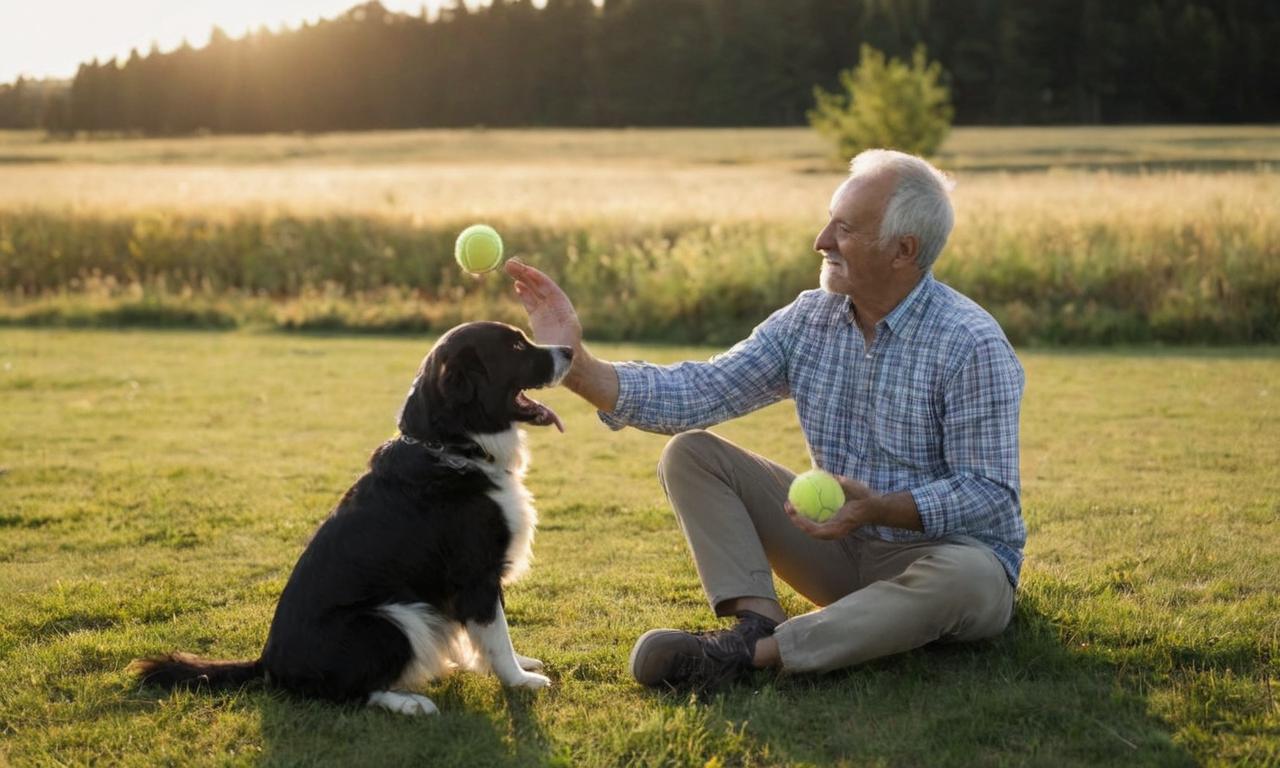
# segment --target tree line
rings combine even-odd
[[[943,68],[959,124],[1004,124],[1168,122],[1269,122],[1280,117],[1280,3],[1270,0],[673,0],[548,0],[541,9],[527,0],[495,0],[475,10],[459,3],[434,17],[391,13],[376,2],[356,6],[337,18],[274,31],[262,29],[236,39],[215,28],[206,44],[82,64],[70,85],[22,80],[0,88],[0,127],[177,134],[200,132],[315,131],[457,126],[803,125],[816,86],[834,89],[840,70],[855,65],[862,43],[903,59],[920,43]]]

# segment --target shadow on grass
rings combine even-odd
[[[260,693],[263,765],[395,766],[400,765],[519,766],[547,764],[551,759],[551,741],[532,710],[533,692],[503,690],[492,680],[466,682],[464,674],[432,686],[427,693],[440,709],[441,715],[412,717],[363,706],[339,706],[290,696],[279,692]]]
[[[778,678],[762,672],[753,682],[709,701],[709,710],[726,720],[726,726],[744,729],[768,763],[830,764],[843,759],[858,763],[904,765],[1040,764],[1047,765],[1194,765],[1195,757],[1172,741],[1168,725],[1150,714],[1141,684],[1147,670],[1115,666],[1087,648],[1068,648],[1052,621],[1023,600],[1013,624],[1001,637],[985,643],[930,646],[915,652],[830,675]]]

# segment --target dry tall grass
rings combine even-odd
[[[452,233],[470,221],[487,220],[505,230],[511,250],[544,265],[579,290],[585,314],[601,317],[595,331],[608,337],[724,341],[748,330],[751,322],[816,280],[810,245],[843,172],[809,132],[794,130],[664,131],[449,131],[313,137],[292,136],[52,143],[16,133],[0,136],[0,251],[0,287],[8,297],[2,316],[22,322],[159,322],[372,328],[430,328],[466,312],[502,313],[499,282],[463,280],[448,259]],[[1265,164],[1280,153],[1280,130],[1264,128],[958,130],[939,161],[957,177],[957,227],[938,273],[992,309],[1019,341],[1280,341],[1280,173]],[[1133,162],[1206,166],[1248,158],[1259,161],[1257,170],[1128,172]],[[1110,157],[1113,170],[969,171],[1003,164],[1017,170],[1045,161],[1086,164]]]

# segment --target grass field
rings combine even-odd
[[[713,627],[681,538],[652,473],[664,438],[628,430],[611,434],[582,402],[556,390],[545,398],[564,418],[569,433],[534,432],[531,480],[542,518],[532,573],[508,595],[516,646],[547,661],[555,687],[538,695],[508,695],[490,678],[463,675],[429,688],[445,713],[430,722],[297,701],[255,688],[224,695],[158,693],[133,689],[122,670],[133,656],[178,648],[223,657],[250,657],[260,650],[275,599],[308,534],[361,469],[369,451],[393,431],[393,413],[429,340],[174,332],[32,331],[0,329],[0,762],[28,764],[519,765],[1274,765],[1280,762],[1280,440],[1280,357],[1274,349],[1022,353],[1028,376],[1022,448],[1028,554],[1015,623],[1003,637],[975,646],[930,648],[827,677],[786,679],[765,674],[722,698],[703,703],[645,691],[628,681],[623,666],[632,640],[649,626]],[[808,462],[791,406],[782,404],[718,428],[722,434],[798,469]],[[671,360],[706,356],[715,350],[602,345],[604,358]],[[799,597],[783,591],[790,612],[808,609]]]
[[[150,764],[395,765],[1280,765],[1280,347],[1280,127],[956,129],[938,159],[957,179],[957,228],[937,272],[991,309],[1020,348],[1028,376],[1021,445],[1028,555],[1015,623],[1001,639],[970,647],[931,648],[836,675],[796,679],[767,676],[710,703],[644,691],[628,681],[623,665],[634,638],[650,626],[715,627],[653,470],[665,439],[631,430],[612,434],[567,392],[548,393],[570,433],[534,432],[531,483],[542,517],[533,572],[508,595],[516,646],[547,661],[556,686],[541,695],[508,695],[490,678],[461,675],[429,689],[445,714],[429,722],[308,703],[255,688],[219,696],[137,691],[122,672],[131,657],[172,649],[240,658],[259,652],[277,595],[307,537],[393,428],[392,417],[432,332],[467,318],[521,319],[504,281],[464,279],[450,261],[455,232],[478,219],[499,225],[512,251],[549,270],[568,287],[601,354],[610,359],[707,357],[716,348],[604,344],[605,338],[729,343],[817,278],[811,244],[843,169],[809,130],[434,131],[335,135],[50,141],[34,134],[0,132],[0,325],[55,325],[47,330],[0,327],[0,765]],[[809,463],[791,407],[781,404],[716,430],[797,469]],[[1218,348],[1127,346],[1050,352],[1049,345],[1135,342],[1219,344]],[[401,333],[401,337],[260,333],[262,329]],[[230,332],[138,329],[142,326],[240,328]],[[784,589],[790,612],[809,607]]]

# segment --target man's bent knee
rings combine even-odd
[[[903,573],[904,581],[911,582],[927,593],[939,615],[947,617],[944,639],[973,640],[994,636],[1003,630],[1011,617],[1013,592],[1002,567],[992,554],[983,547],[956,545],[929,554],[914,563]]]
[[[713,433],[699,429],[680,433],[672,437],[663,449],[657,466],[658,475],[665,485],[667,477],[676,472],[699,465],[698,457],[704,456],[711,446],[720,441]]]
[[[668,441],[662,452],[659,463],[659,467],[669,466],[674,463],[683,463],[694,457],[704,454],[710,446],[717,444],[721,440],[715,434],[703,429],[695,429],[676,434]]]

